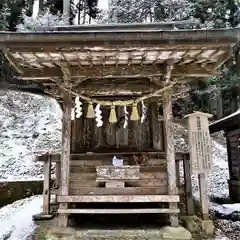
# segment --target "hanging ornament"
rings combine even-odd
[[[88,107],[86,118],[94,118],[95,116],[93,105],[93,103],[91,102],[89,102]]]
[[[81,108],[82,103],[79,98],[79,97],[78,95],[75,99],[75,106],[76,118],[80,118],[82,114],[82,106]]]
[[[71,120],[75,120],[75,112],[74,108],[72,108],[71,115]]]
[[[129,114],[127,110],[127,106],[124,106],[124,111],[125,119],[123,127],[126,128],[128,125],[128,116]]]
[[[111,108],[109,118],[109,122],[112,123],[116,123],[117,122],[117,118],[115,109],[115,105],[112,105]]]
[[[135,121],[139,120],[139,115],[137,107],[137,103],[133,103],[131,117],[130,115],[130,120]]]
[[[141,102],[142,104],[142,110],[141,123],[143,123],[146,117],[147,108],[146,107],[143,101]]]
[[[96,108],[95,109],[95,113],[97,125],[97,127],[101,127],[103,124],[102,117],[101,113],[102,115],[102,111],[100,109],[100,104],[97,104]]]

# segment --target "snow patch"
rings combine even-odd
[[[8,239],[9,240],[22,240],[26,239],[31,236],[31,235],[36,228],[35,224],[32,220],[32,215],[40,213],[42,210],[42,196],[34,196],[32,197],[17,201],[0,209],[0,240]]]
[[[221,215],[226,215],[226,216],[233,213],[234,212],[240,212],[240,203],[233,203],[235,204],[231,204],[215,205],[214,207],[215,211],[218,211],[216,212],[223,214]]]

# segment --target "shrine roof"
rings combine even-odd
[[[165,85],[164,78],[169,61],[173,62],[173,69],[171,73],[171,81],[183,84],[190,79],[208,77],[216,74],[219,67],[231,56],[233,47],[239,40],[240,29],[185,29],[181,28],[181,23],[141,24],[88,25],[73,27],[61,27],[49,28],[32,32],[0,32],[0,48],[4,53],[9,62],[14,66],[21,76],[20,80],[34,80],[48,87],[60,82],[63,76],[62,68],[67,68],[71,79],[70,85],[86,92],[97,95],[141,95],[143,91],[150,92]],[[139,86],[145,86],[142,91]],[[180,29],[176,30],[177,25]]]

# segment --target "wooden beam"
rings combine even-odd
[[[133,65],[129,66],[125,65],[120,66],[111,65],[107,66],[95,66],[73,67],[73,66],[69,69],[71,78],[104,78],[108,78],[109,76],[117,78],[129,77],[134,78],[145,78],[157,76],[163,76],[165,73],[165,65],[156,64],[154,65]],[[191,64],[180,66],[175,66],[174,70],[172,73],[173,77],[207,77],[218,74],[212,69],[210,65],[207,67],[201,69],[201,65]],[[29,80],[27,79],[45,79],[57,77],[62,77],[62,72],[61,68],[49,68],[45,67],[47,68],[39,69],[25,68],[21,79]]]
[[[175,159],[174,138],[173,120],[172,105],[172,89],[168,89],[170,90],[165,91],[163,97],[163,113],[164,121],[165,143],[165,148],[167,164],[168,180],[168,191],[169,195],[174,195],[178,193],[177,187],[176,184],[176,166]],[[177,226],[179,225],[178,220],[178,216],[174,215],[170,215],[170,220],[171,226]],[[173,203],[170,203],[169,206],[171,208],[177,208],[177,204]]]
[[[13,58],[11,54],[9,54],[8,50],[5,49],[4,52],[4,54],[6,58],[9,62],[11,66],[15,68],[15,69],[19,74],[23,74],[24,73],[23,68],[19,66],[19,64],[15,61],[17,60]]]
[[[61,195],[66,196],[68,195],[69,191],[69,183],[70,163],[70,155],[71,125],[71,117],[72,99],[71,95],[67,92],[63,90],[63,108],[62,129],[62,144],[61,165],[61,185],[60,187],[61,191]],[[59,225],[65,227],[67,226],[68,217],[69,216],[64,214],[59,217]],[[64,204],[60,204],[59,208],[62,209],[67,209],[67,203],[62,203]]]
[[[130,152],[124,151],[125,152],[121,151],[117,152],[118,151],[112,151],[114,152],[108,151],[110,152],[106,152],[84,153],[71,154],[70,159],[84,160],[93,159],[100,159],[107,156],[111,157],[115,155],[118,156],[120,155],[121,156],[136,155],[144,155],[151,156],[151,158],[154,158],[154,155],[160,157],[164,158],[165,156],[165,152],[155,151],[128,151]],[[184,156],[189,157],[189,155],[188,153],[180,152],[176,152],[176,161],[183,160]],[[61,157],[61,155],[59,154],[52,154],[52,162],[59,162]],[[45,155],[41,155],[43,156],[38,156],[38,160],[36,161],[44,161]],[[74,160],[70,161],[72,162],[76,161]]]
[[[178,213],[181,211],[178,209],[174,209],[156,208],[149,208],[147,209],[60,209],[59,208],[58,213],[77,214],[141,214],[150,214],[154,213],[158,214],[163,213],[161,214]]]
[[[58,196],[58,201],[61,203],[82,203],[86,202],[86,203],[90,202],[94,202],[98,203],[103,202],[117,202],[121,203],[130,202],[134,203],[139,202],[176,202],[176,203],[180,201],[180,199],[178,195],[107,195],[103,196],[103,195],[94,196],[88,195],[82,196],[78,196],[72,195],[74,196]]]
[[[106,81],[102,80],[96,81],[86,81],[86,83],[78,85],[78,87],[73,89],[75,90],[74,91],[84,94],[85,93],[97,95],[102,95],[99,93],[109,92],[118,93],[122,91],[123,92],[141,93],[144,92],[154,92],[155,89],[159,88],[156,84],[149,82],[150,81],[146,79],[143,81],[139,82],[138,80],[137,84],[134,79],[130,81],[117,81],[113,82],[110,80]],[[99,84],[101,84],[101,88],[100,89]]]
[[[136,31],[136,29],[132,30],[130,26],[128,31],[118,31],[119,26],[112,26],[115,28],[111,31],[103,31],[99,25],[99,28],[95,27],[93,31],[84,31],[84,29],[75,32],[71,31],[57,32],[58,31],[39,33],[40,32],[14,33],[6,33],[4,32],[0,34],[0,46],[4,45],[9,47],[14,46],[28,47],[28,49],[32,49],[37,46],[39,49],[50,46],[55,49],[61,46],[64,48],[68,47],[101,46],[130,46],[134,47],[137,46],[146,47],[146,45],[162,46],[162,44],[167,45],[170,47],[175,47],[181,45],[186,47],[188,45],[199,46],[199,47],[212,45],[216,47],[216,45],[221,46],[228,46],[231,44],[236,44],[238,40],[237,36],[238,36],[239,29],[215,29],[206,31],[205,29],[184,30],[170,31],[156,30],[152,31],[140,30]]]

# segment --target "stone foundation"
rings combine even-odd
[[[46,237],[47,240],[59,240],[57,239],[66,240],[75,240],[79,239],[86,240],[126,240],[137,240],[135,239],[144,240],[188,240],[192,239],[191,234],[185,228],[181,227],[175,227],[177,228],[167,226],[162,228],[157,229],[135,230],[106,230],[96,229],[82,230],[78,230],[74,228],[61,228],[55,227],[50,230],[49,231]]]

